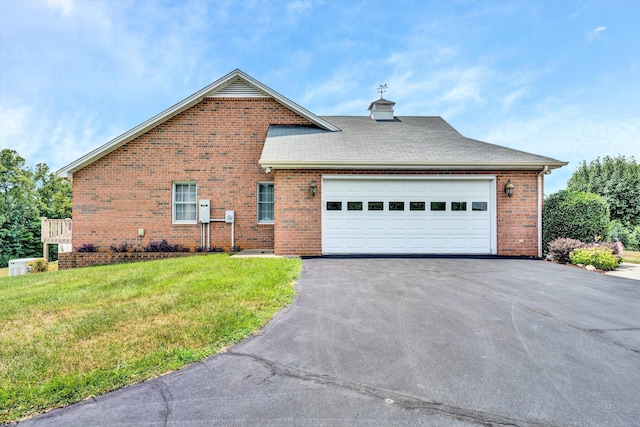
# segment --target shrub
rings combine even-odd
[[[83,245],[77,248],[76,249],[77,252],[97,252],[98,250],[98,248],[92,244],[83,244]]]
[[[182,244],[169,244],[165,238],[161,241],[152,241],[143,249],[147,252],[188,252],[188,248],[183,248]]]
[[[591,265],[600,270],[613,270],[620,264],[620,258],[616,255],[608,248],[601,246],[587,248],[577,249],[571,253],[570,258],[573,264]]]
[[[548,254],[552,260],[554,260],[561,264],[565,264],[570,262],[570,254],[576,249],[585,247],[585,243],[584,243],[579,240],[567,238],[558,238],[548,243]]]
[[[231,248],[231,252],[234,253],[241,252],[242,250],[242,248],[241,247],[236,245]]]
[[[226,251],[221,247],[219,247],[213,246],[208,248],[206,247],[200,247],[196,249],[197,252],[201,252],[218,253],[223,253]]]
[[[46,260],[44,259],[38,259],[27,263],[30,268],[30,272],[32,273],[47,272],[48,270],[48,264]]]
[[[585,242],[593,242],[607,237],[609,229],[609,208],[607,203],[601,196],[591,193],[562,190],[549,196],[545,201],[543,217],[543,247],[548,250],[548,243],[560,237],[575,239]]]
[[[127,243],[123,243],[119,245],[111,245],[109,249],[113,252],[129,252],[133,249],[132,245],[131,245]]]

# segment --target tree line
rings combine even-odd
[[[33,169],[26,166],[25,160],[15,150],[3,149],[0,153],[0,268],[7,267],[9,260],[18,258],[31,257],[38,257],[42,255],[43,246],[40,237],[40,217],[65,219],[71,217],[71,182],[57,176],[51,172],[46,164],[42,163],[37,164]],[[51,245],[50,259],[57,259],[56,245]]]
[[[566,238],[579,240],[583,242],[613,241],[617,239],[624,244],[627,249],[640,251],[640,165],[632,155],[630,158],[620,155],[614,158],[608,156],[594,160],[589,163],[583,160],[567,183],[567,188],[551,195],[546,199],[543,215],[543,238],[544,248],[548,248],[548,243],[558,238]]]

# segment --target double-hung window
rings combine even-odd
[[[274,224],[274,183],[258,183],[258,205],[257,209],[258,215],[258,223],[267,224]]]
[[[195,224],[197,221],[197,187],[195,182],[175,182],[173,185],[173,223],[178,224]]]

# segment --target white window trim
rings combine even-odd
[[[274,219],[268,221],[260,219],[260,186],[263,185],[268,184],[272,185],[274,194],[274,200],[273,204],[274,208],[274,218],[275,216],[275,186],[273,181],[268,181],[266,182],[258,182],[256,187],[257,191],[256,198],[256,220],[258,224],[274,224]]]
[[[172,183],[172,224],[197,224],[197,219],[198,197],[198,187],[196,181],[176,181]],[[196,189],[196,195],[194,203],[196,211],[196,218],[193,220],[176,220],[176,185],[195,185]]]

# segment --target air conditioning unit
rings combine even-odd
[[[21,259],[15,259],[9,261],[9,276],[14,276],[23,275],[28,273],[30,269],[28,263],[42,258],[23,258]]]

